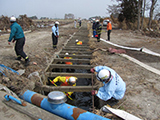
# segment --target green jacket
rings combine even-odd
[[[24,36],[24,34],[22,29],[20,25],[16,22],[15,22],[10,26],[11,30],[10,36],[8,42],[11,42],[13,38],[15,40],[25,37]]]

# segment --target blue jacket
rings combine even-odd
[[[16,22],[15,22],[10,26],[11,30],[10,36],[8,42],[11,42],[13,38],[15,40],[25,37],[24,36],[24,34],[22,29],[20,25]]]
[[[113,78],[107,83],[103,82],[104,86],[100,88],[99,89],[97,94],[96,95],[101,99],[105,101],[106,101],[112,98],[112,97],[118,100],[123,98],[124,95],[126,90],[126,85],[125,83],[119,75],[112,69],[106,66],[96,66],[95,69],[96,72],[98,72],[103,69],[106,69],[110,71]]]
[[[59,37],[59,30],[58,25],[56,28],[55,24],[52,28],[52,31],[55,36],[58,35]]]

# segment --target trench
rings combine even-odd
[[[68,41],[59,52],[55,55],[56,57],[52,60],[50,64],[47,68],[45,74],[45,79],[46,81],[44,83],[49,86],[56,87],[49,81],[52,80],[58,76],[74,76],[78,78],[77,82],[76,83],[76,87],[80,86],[74,91],[71,86],[69,89],[73,91],[72,98],[74,100],[68,99],[66,103],[70,104],[77,107],[88,111],[93,107],[92,100],[91,90],[97,86],[92,86],[92,82],[93,76],[90,70],[90,69],[94,66],[90,65],[90,59],[92,59],[92,50],[90,50],[88,42],[89,41],[89,37],[88,36],[89,32],[87,29],[87,23],[84,23],[81,27]],[[74,42],[78,39],[80,41],[82,41],[82,45],[78,45]],[[65,62],[66,62],[71,62],[74,64],[70,65],[65,64]],[[61,89],[60,91],[66,92],[70,92],[69,91],[65,89]],[[72,57],[72,59],[64,59],[64,57]],[[87,90],[85,91],[83,87],[85,86],[88,86]],[[61,84],[57,82],[56,85],[58,86]],[[45,96],[46,95],[50,92],[48,91],[49,92],[45,92]],[[65,53],[69,53],[69,55],[65,55]]]

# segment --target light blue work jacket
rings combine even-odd
[[[55,24],[52,28],[52,32],[55,36],[58,35],[59,37],[59,27],[57,26],[56,28]]]
[[[112,69],[106,66],[97,66],[94,68],[96,72],[98,72],[103,69],[106,69],[110,71],[112,76],[112,79],[107,83],[103,82],[104,86],[100,88],[99,89],[97,94],[96,95],[101,99],[105,101],[106,101],[112,98],[112,97],[118,100],[123,98],[124,95],[126,90],[126,85],[125,83],[119,75]]]

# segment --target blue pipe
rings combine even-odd
[[[16,98],[10,95],[5,95],[4,98],[8,101],[12,100],[23,106],[25,106],[27,105],[23,102],[22,102]]]
[[[20,98],[28,102],[38,106],[52,113],[69,120],[111,120],[107,118],[105,118],[103,117],[87,111],[76,107],[65,103],[59,104],[53,104],[49,103],[47,98],[44,96],[35,92],[28,90],[24,92],[23,95],[20,96]]]

